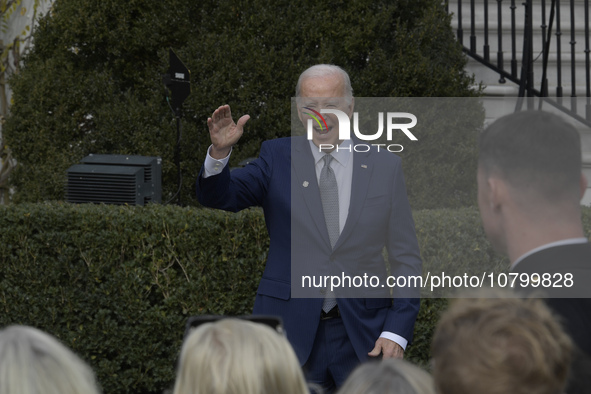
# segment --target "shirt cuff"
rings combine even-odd
[[[408,343],[408,341],[404,338],[398,335],[391,332],[385,331],[381,333],[380,337],[388,339],[395,342],[403,348],[403,350],[406,350],[406,347]]]
[[[232,150],[230,152],[225,158],[221,159],[215,159],[210,156],[210,150],[213,145],[210,146],[207,151],[206,157],[203,165],[204,169],[202,177],[205,178],[212,176],[217,175],[222,172],[224,168],[228,163]]]

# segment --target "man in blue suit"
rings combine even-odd
[[[354,367],[369,357],[403,357],[404,350],[412,338],[414,325],[419,308],[419,298],[408,298],[409,293],[394,293],[394,298],[380,286],[353,297],[349,294],[329,291],[324,288],[304,288],[302,276],[315,274],[360,276],[369,272],[378,274],[384,285],[386,272],[383,250],[387,249],[389,274],[393,276],[421,275],[421,261],[399,157],[384,150],[359,153],[351,148],[353,140],[339,141],[339,121],[334,115],[324,115],[324,126],[314,125],[312,141],[302,137],[276,139],[262,143],[259,159],[230,173],[227,164],[233,145],[239,140],[249,116],[244,114],[235,124],[228,105],[218,108],[207,121],[212,142],[197,182],[197,196],[203,205],[235,212],[251,206],[263,207],[271,244],[265,270],[258,289],[253,313],[278,315],[282,317],[287,334],[310,381],[321,384],[327,393],[341,385]],[[354,102],[350,81],[346,71],[334,65],[317,65],[308,69],[300,76],[296,90],[300,118],[305,126],[311,112],[329,108],[339,109],[352,117]],[[318,148],[322,146],[340,146],[327,152]]]

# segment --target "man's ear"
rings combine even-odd
[[[298,117],[301,123],[304,124],[304,128],[305,127],[304,120],[302,112],[302,109],[303,105],[299,102],[299,98],[300,97],[296,98],[296,105]]]
[[[351,101],[348,110],[348,116],[351,120],[352,119],[354,110],[355,98],[353,97],[351,97]]]
[[[582,199],[587,189],[588,183],[586,176],[581,172],[580,179],[580,198]]]
[[[491,176],[486,179],[488,190],[488,201],[490,205],[491,210],[497,210],[499,206],[503,204],[507,196],[507,188],[505,182],[500,178],[496,176]]]

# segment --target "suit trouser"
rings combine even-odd
[[[352,371],[360,362],[349,339],[341,317],[337,317],[326,320],[321,320],[318,329],[310,357],[303,367],[308,381],[320,385],[323,389],[325,393],[332,393],[341,386]]]

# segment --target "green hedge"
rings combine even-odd
[[[268,239],[262,213],[256,209],[233,214],[210,210],[169,206],[126,207],[48,203],[44,204],[25,204],[0,207],[0,309],[0,325],[15,324],[33,325],[56,335],[93,366],[105,391],[109,393],[143,392],[156,393],[169,386],[174,378],[174,365],[187,317],[198,314],[220,314],[231,315],[250,314],[267,253]],[[416,227],[426,271],[436,266],[464,267],[468,264],[495,265],[507,262],[492,251],[483,234],[477,209],[427,210],[415,212]],[[424,366],[428,363],[432,331],[446,299],[424,299],[415,330],[415,340],[406,353],[409,359]]]
[[[159,392],[174,380],[174,361],[180,345],[186,318],[196,314],[247,314],[251,311],[254,293],[261,275],[268,243],[262,215],[254,211],[235,216],[213,211],[153,205],[144,209],[97,206],[79,206],[55,204],[19,205],[0,208],[0,259],[2,266],[0,277],[0,325],[17,323],[36,326],[56,335],[92,364],[106,393]]]
[[[37,202],[63,199],[66,170],[88,154],[131,154],[163,157],[163,198],[166,202],[177,190],[177,174],[173,158],[176,139],[176,124],[167,103],[161,76],[168,70],[168,48],[173,47],[192,73],[192,93],[185,103],[181,160],[183,177],[182,200],[189,205],[197,205],[192,186],[210,141],[205,120],[220,104],[231,104],[234,114],[251,114],[246,131],[232,157],[231,165],[235,166],[244,159],[257,156],[262,141],[290,135],[290,103],[299,73],[315,63],[335,63],[349,71],[356,97],[463,97],[475,95],[470,89],[473,80],[464,71],[466,59],[452,32],[450,20],[440,0],[362,0],[351,2],[341,0],[296,2],[288,0],[128,0],[56,0],[51,14],[41,21],[34,38],[35,43],[20,72],[10,81],[14,103],[3,129],[3,135],[19,163],[11,178],[15,202]],[[456,207],[474,203],[475,173],[466,169],[475,168],[475,130],[458,128],[462,116],[452,124],[440,125],[432,139],[421,136],[420,150],[403,155],[408,188],[415,208]]]
[[[46,203],[0,206],[0,325],[23,324],[35,326],[54,334],[91,364],[106,393],[159,393],[174,381],[174,364],[180,347],[186,318],[198,314],[242,315],[250,313],[257,285],[263,269],[268,246],[268,239],[261,210],[255,209],[233,214],[210,210],[157,205],[130,207]],[[482,270],[508,266],[507,259],[494,252],[484,235],[477,208],[465,208],[453,210],[423,210],[414,212],[417,234],[424,263],[424,271],[444,269],[447,274],[459,273],[475,266]],[[433,330],[447,299],[423,299],[415,330],[414,343],[407,349],[406,357],[416,363],[427,366]],[[583,218],[587,237],[591,236],[591,209],[585,207]]]
[[[206,314],[241,315],[250,313],[266,256],[268,241],[262,213],[256,209],[233,214],[210,210],[156,205],[144,207],[125,207],[49,203],[45,204],[26,204],[0,207],[0,306],[0,325],[23,324],[35,326],[54,334],[91,364],[106,393],[159,393],[173,383],[175,361],[180,347],[186,319],[191,315]],[[447,274],[461,273],[476,265],[484,271],[495,267],[507,267],[509,261],[492,250],[483,233],[478,212],[474,207],[454,210],[423,210],[413,213],[425,271],[444,268]],[[441,312],[447,303],[447,299],[423,299],[415,330],[414,343],[407,349],[406,357],[417,364],[428,365],[433,330]],[[584,208],[584,223],[587,237],[591,236],[591,209]]]

